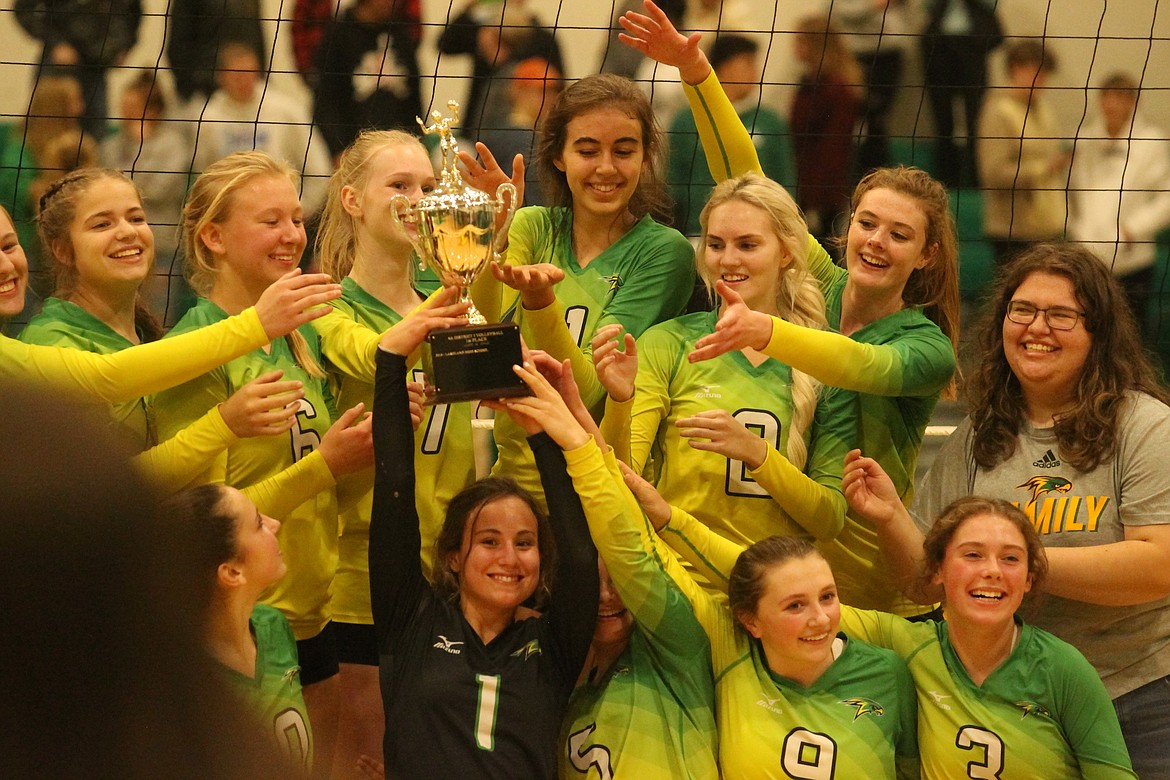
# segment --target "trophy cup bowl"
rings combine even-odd
[[[515,323],[488,323],[471,302],[469,287],[496,256],[496,236],[510,224],[518,196],[515,187],[506,181],[498,186],[495,197],[451,179],[444,170],[443,180],[436,189],[412,206],[404,194],[395,195],[390,199],[391,216],[406,231],[422,263],[433,268],[445,285],[460,288],[460,300],[470,303],[469,326],[435,331],[428,336],[423,358],[428,402],[437,403],[526,395],[530,392],[511,368],[522,361],[519,330]],[[497,229],[497,220],[501,214],[505,215],[503,224]],[[407,226],[409,220],[416,229],[413,233]]]

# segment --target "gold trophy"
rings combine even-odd
[[[445,285],[460,287],[462,300],[471,303],[469,287],[497,254],[497,234],[507,229],[516,208],[517,191],[510,182],[501,183],[493,197],[464,183],[457,170],[458,147],[450,127],[458,122],[458,103],[448,101],[453,116],[446,118],[437,110],[431,113],[432,124],[427,126],[420,117],[416,119],[425,134],[439,134],[442,160],[441,178],[435,189],[412,206],[405,195],[397,194],[390,199],[391,215],[406,231],[421,262],[420,267],[433,267]],[[434,403],[524,395],[530,391],[511,369],[522,360],[518,325],[514,323],[488,323],[472,303],[468,326],[432,332],[427,339],[429,348],[424,351],[424,369],[428,382],[428,398]],[[406,228],[404,216],[416,225],[416,234]],[[503,225],[497,231],[496,222],[500,214],[506,214]]]

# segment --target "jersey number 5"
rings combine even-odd
[[[836,744],[832,738],[825,734],[813,732],[802,728],[795,728],[786,736],[782,747],[781,764],[783,770],[789,777],[801,780],[832,780],[835,770]]]
[[[755,409],[741,409],[733,414],[733,418],[749,430],[756,433],[774,448],[779,449],[781,430],[781,424],[778,418],[770,411]],[[728,458],[725,490],[728,495],[746,497],[768,497],[767,491],[748,475],[746,465],[740,460]]]

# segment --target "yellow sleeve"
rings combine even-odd
[[[375,356],[381,338],[381,334],[357,322],[334,308],[330,313],[313,321],[312,325],[319,334],[322,355],[342,373],[364,382],[372,384],[374,380]]]
[[[279,520],[285,518],[297,507],[322,491],[333,488],[337,483],[320,452],[316,449],[290,467],[275,475],[240,490],[253,501],[261,512]]]
[[[667,525],[657,533],[680,556],[712,583],[718,583],[722,589],[726,588],[729,575],[744,547],[717,534],[682,509],[672,506],[670,519]]]
[[[48,384],[67,392],[97,397],[111,404],[133,400],[173,387],[203,374],[237,357],[267,344],[270,340],[253,307],[240,314],[192,332],[102,355],[70,348],[30,345],[5,337],[0,337],[0,378]]]
[[[748,131],[732,105],[713,71],[703,82],[695,86],[684,84],[684,91],[691,109],[712,177],[716,183],[750,172],[764,174],[756,150]]]
[[[607,396],[604,413],[599,427],[604,440],[612,449],[616,459],[630,465],[631,461],[630,440],[630,423],[633,404],[633,396],[625,402],[618,402]]]
[[[810,478],[768,443],[766,459],[757,470],[749,470],[750,476],[761,485],[790,517],[819,541],[823,542],[833,540],[843,529],[846,510],[846,501],[840,492],[831,490]]]
[[[555,301],[548,306],[538,310],[525,309],[521,329],[521,334],[529,346],[545,351],[558,360],[570,359],[574,377],[586,408],[593,410],[602,401],[606,393],[598,378],[590,355],[578,347],[566,324],[560,301]]]
[[[184,428],[174,436],[134,457],[132,461],[141,472],[168,494],[176,493],[195,483],[198,477],[206,472],[215,458],[239,439],[224,422],[218,405],[209,410],[203,417]]]

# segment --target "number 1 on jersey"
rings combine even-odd
[[[477,674],[476,679],[479,687],[477,705],[475,729],[476,744],[481,750],[494,751],[494,729],[496,721],[499,691],[499,687],[501,679],[500,675],[487,675]]]

